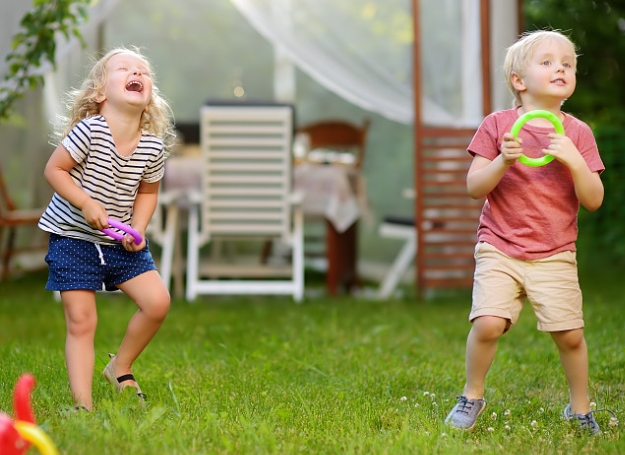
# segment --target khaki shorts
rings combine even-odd
[[[527,261],[512,258],[506,255],[490,244],[480,241],[475,248],[475,256],[476,264],[472,296],[472,308],[469,318],[470,322],[481,316],[495,316],[509,320],[509,327],[517,322],[526,300],[530,302],[538,320],[537,327],[539,331],[552,332],[583,328],[582,296],[578,278],[576,257],[575,252],[565,251],[543,259]]]

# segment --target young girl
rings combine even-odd
[[[44,174],[55,193],[38,226],[51,234],[46,260],[50,268],[46,290],[60,291],[66,319],[67,331],[65,354],[71,391],[77,409],[92,410],[92,384],[95,358],[94,343],[97,321],[95,292],[99,290],[121,290],[137,303],[138,310],[131,319],[117,354],[112,356],[103,374],[119,393],[124,387],[134,387],[140,399],[146,398],[132,374],[132,365],[160,327],[169,310],[170,296],[156,269],[145,238],[145,231],[156,208],[159,182],[163,175],[166,150],[173,144],[174,137],[171,110],[154,85],[151,65],[139,51],[120,48],[111,51],[95,63],[81,89],[71,93],[72,103],[66,129],[59,135],[62,139],[47,163]],[[130,235],[125,235],[120,243],[100,231],[109,227],[108,216],[131,226],[144,237],[138,245]]]

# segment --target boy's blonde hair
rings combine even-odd
[[[576,47],[570,38],[558,30],[537,30],[523,33],[517,41],[507,49],[503,67],[504,76],[508,89],[514,95],[513,107],[522,105],[520,94],[512,85],[511,77],[514,72],[523,78],[527,64],[531,59],[537,46],[546,41],[551,40],[559,40],[564,41],[571,45],[574,51],[575,57],[574,67],[576,70],[576,62],[577,56],[575,53]]]
[[[153,68],[151,64],[138,48],[134,47],[130,48],[120,47],[111,50],[95,62],[87,77],[83,82],[81,87],[70,91],[67,96],[67,106],[70,112],[69,117],[63,119],[61,130],[56,133],[57,139],[62,139],[82,120],[91,116],[98,115],[100,111],[100,105],[96,100],[104,88],[107,76],[106,67],[107,62],[114,56],[123,53],[131,54],[143,60],[147,67],[153,82],[152,94],[149,103],[141,116],[140,128],[159,137],[163,142],[166,155],[174,148],[176,136],[173,121],[173,113],[167,101],[161,96],[156,84]]]

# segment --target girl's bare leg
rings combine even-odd
[[[94,350],[94,340],[97,324],[97,316],[95,292],[86,290],[61,291],[61,296],[65,314],[67,336],[65,348],[66,363],[72,395],[76,406],[82,406],[89,410],[93,409],[92,394],[92,387],[95,357]]]
[[[123,340],[116,355],[113,366],[116,377],[132,373],[132,365],[151,340],[161,326],[168,313],[170,305],[170,294],[157,271],[149,271],[117,286],[136,303],[139,309],[130,320]]]

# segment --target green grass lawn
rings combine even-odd
[[[101,375],[108,352],[115,352],[135,305],[121,295],[98,295],[99,325],[96,339],[95,412],[76,414],[68,411],[72,406],[64,360],[65,327],[62,306],[44,289],[45,275],[33,274],[0,285],[0,409],[12,415],[12,387],[21,373],[32,372],[38,380],[32,400],[39,423],[55,442],[62,454],[421,454],[534,454],[625,453],[622,427],[610,428],[608,413],[596,414],[605,434],[597,438],[587,438],[560,417],[569,397],[555,346],[548,335],[535,330],[536,318],[527,307],[518,325],[500,341],[498,354],[487,381],[487,408],[472,434],[451,430],[442,423],[463,386],[465,341],[468,330],[469,293],[424,302],[409,300],[376,302],[343,297],[310,299],[298,305],[285,298],[205,298],[192,305],[176,300],[162,329],[135,364],[134,372],[149,400],[143,407],[130,392],[117,396]],[[590,356],[590,393],[598,408],[608,407],[624,418],[625,351],[622,344],[625,321],[625,299],[621,296],[622,283],[602,272],[584,280],[586,333]]]

